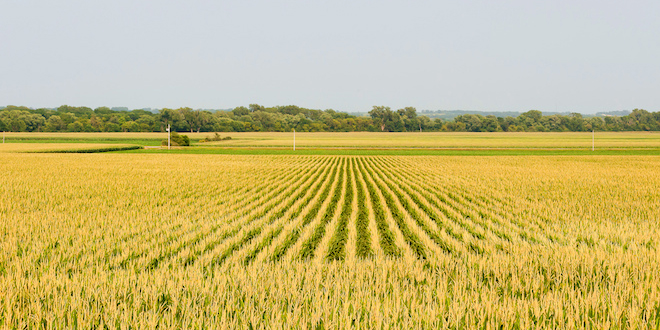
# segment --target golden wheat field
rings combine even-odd
[[[76,328],[142,329],[321,328],[406,329],[422,328],[485,329],[551,329],[602,328],[658,329],[660,325],[660,156],[454,156],[303,156],[120,154],[5,154],[0,156],[0,328],[27,329]]]

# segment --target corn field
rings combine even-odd
[[[653,156],[453,156],[304,156],[120,154],[7,154],[0,156],[0,328],[19,329],[75,328],[80,329],[225,328],[326,329],[331,328],[574,329],[579,328],[660,329],[660,158]]]

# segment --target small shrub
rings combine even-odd
[[[181,135],[175,132],[172,132],[170,137],[172,146],[190,146],[190,140],[188,136],[186,135]],[[161,145],[167,146],[167,140],[163,140],[165,141],[162,141]]]
[[[232,139],[230,136],[222,137],[216,132],[215,132],[213,137],[207,137],[200,141],[203,142],[208,142],[217,141],[230,140]]]

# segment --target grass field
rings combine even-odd
[[[300,133],[296,133],[296,145],[300,148],[450,148],[545,148],[591,149],[592,143],[592,134],[576,132],[554,133],[423,133],[377,133],[371,132],[331,133]],[[6,133],[7,142],[36,143],[115,143],[147,145],[158,145],[167,138],[166,133]],[[256,147],[260,148],[279,147],[292,147],[294,134],[265,132],[249,133],[228,132],[219,134],[224,137],[231,136],[231,140],[203,143],[196,142],[202,139],[213,136],[213,133],[180,133],[188,135],[195,145],[202,147],[231,147],[235,148]],[[630,149],[638,149],[643,148],[660,149],[660,132],[595,132],[595,145],[597,149],[623,148]]]
[[[592,148],[592,134],[575,132],[559,133],[473,133],[469,132],[393,133],[353,132],[349,133],[296,133],[296,145],[300,147],[325,147],[364,148]],[[606,148],[660,148],[660,134],[645,132],[597,132],[597,147]],[[224,133],[232,137],[232,140],[208,143],[222,146],[287,147],[292,145],[292,133]]]
[[[123,144],[88,143],[5,143],[0,145],[0,153],[13,153],[36,152],[45,153],[43,152],[64,153],[91,152],[127,150],[136,147],[135,145]]]
[[[324,148],[320,147],[310,148],[297,148],[294,152],[291,148],[273,147],[205,147],[194,146],[168,149],[164,147],[155,149],[141,149],[118,151],[123,153],[170,154],[213,154],[236,155],[351,155],[355,156],[364,155],[372,155],[433,156],[505,156],[552,155],[557,156],[562,155],[583,156],[606,155],[617,155],[621,156],[632,155],[653,155],[660,156],[660,148],[645,148],[641,149],[633,148],[618,148],[598,149],[594,151],[590,149],[544,148],[418,148]]]
[[[326,328],[524,328],[604,328],[657,329],[660,325],[660,175],[660,156],[472,156],[407,156],[143,154],[32,154],[6,153],[0,161],[0,328]]]

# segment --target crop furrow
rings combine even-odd
[[[282,224],[281,224],[274,229],[275,230],[270,231],[268,235],[262,240],[256,248],[250,251],[247,255],[244,260],[244,265],[249,265],[266,246],[270,245],[275,238],[281,233],[284,227]]]
[[[297,191],[304,193],[315,180],[310,180],[310,177],[314,174],[320,175],[328,165],[320,167],[316,167],[316,169],[309,173],[302,179],[290,184],[286,183],[289,188],[283,193],[277,195],[277,200],[272,200],[261,210],[251,216],[234,229],[237,233],[241,228],[250,224],[254,221],[263,217],[272,210],[277,210],[266,219],[266,224],[270,224],[283,214],[286,210],[289,207],[295,202],[298,195],[294,197],[286,197]],[[189,265],[193,264],[200,255],[212,250],[223,242],[229,237],[234,236],[232,235],[223,235],[218,239],[207,244],[202,251],[196,251],[191,254],[186,261],[185,264]],[[236,248],[241,246],[253,238],[251,235],[248,241],[244,241],[239,245],[232,244],[223,254],[229,250],[231,255]],[[260,234],[263,227],[259,227],[256,235]],[[307,184],[302,185],[300,184],[307,182]]]
[[[286,184],[281,184],[281,189],[276,192],[269,192],[265,189],[272,185],[272,181],[263,181],[265,183],[257,187],[254,193],[258,193],[252,198],[248,199],[244,199],[243,203],[235,205],[233,209],[226,213],[230,214],[241,210],[242,209],[254,209],[256,206],[252,203],[258,203],[260,204],[266,202],[286,188]],[[119,262],[119,267],[124,269],[129,262],[145,255],[155,247],[149,247],[140,252],[133,251],[123,260]],[[302,168],[297,171],[292,173],[279,173],[274,177],[279,179],[289,180],[299,175],[302,171]],[[181,234],[177,233],[172,233],[166,238],[164,242],[154,244],[159,245],[167,244],[172,241],[174,237],[181,237]],[[144,242],[149,242],[162,236],[166,229],[161,229],[160,231],[154,234],[149,238],[145,239]],[[208,235],[212,234],[221,227],[227,225],[227,223],[218,223],[212,227]],[[267,197],[260,203],[258,201],[265,196]],[[119,249],[115,248],[114,254],[117,254],[117,250],[122,251]],[[194,224],[203,219],[199,220],[189,224],[188,225]],[[179,224],[173,227],[181,227],[181,225]],[[276,180],[275,182],[280,182],[280,180]],[[233,221],[228,222],[232,223]]]
[[[425,212],[429,218],[435,222],[438,228],[445,231],[450,236],[460,242],[464,242],[464,238],[462,234],[455,231],[453,227],[444,222],[442,218],[453,220],[449,222],[458,223],[452,213],[431,202],[430,196],[422,191],[420,187],[415,185],[414,181],[409,178],[405,178],[401,176],[401,172],[399,167],[395,167],[390,163],[383,166],[387,166],[389,172],[393,174],[391,177],[397,181],[400,188],[406,192],[417,206]],[[433,205],[444,215],[441,216],[429,205]],[[467,231],[470,235],[474,236],[471,232],[459,224],[463,229]],[[478,232],[476,238],[483,238]],[[399,175],[394,175],[394,171],[398,171]]]
[[[370,197],[378,231],[379,232],[380,244],[383,251],[387,256],[400,257],[401,255],[401,249],[396,245],[394,235],[390,230],[386,220],[385,210],[384,209],[380,198],[375,187],[368,179],[368,177],[361,158],[359,164],[360,171]]]
[[[507,217],[506,215],[494,213],[492,208],[477,200],[478,195],[473,191],[467,192],[465,185],[447,184],[438,184],[438,189],[442,190],[448,198],[455,201],[455,203],[449,202],[450,205],[460,205],[464,208],[458,207],[456,208],[464,217],[469,218],[478,223],[483,227],[489,230],[495,235],[501,239],[507,241],[511,241],[511,236],[495,227],[497,227],[514,232],[522,239],[534,244],[541,242],[533,236],[537,231],[530,232],[524,228],[528,227],[522,222],[515,219],[518,217]],[[418,176],[419,174],[413,174],[403,166],[396,167],[409,176]],[[442,179],[437,173],[434,177]],[[483,220],[493,223],[495,226],[489,224]]]
[[[235,223],[232,221],[226,223],[224,222],[215,224],[207,232],[196,237],[189,241],[182,243],[176,247],[171,249],[167,249],[157,256],[153,257],[144,268],[148,270],[157,267],[163,260],[168,259],[177,254],[185,248],[196,244],[201,241],[206,237],[210,237],[219,229]],[[274,192],[268,193],[265,198],[255,197],[257,205],[252,205],[252,199],[247,205],[243,205],[246,210],[249,206],[251,210],[265,203],[270,203],[266,205],[273,205],[275,201],[279,202],[288,194],[282,193],[293,188],[282,183],[281,188]],[[238,232],[238,229],[229,229],[220,235],[219,239],[207,245],[202,251],[208,251],[229,237]],[[263,211],[247,218],[247,221],[243,221],[238,227],[243,226],[262,216],[267,211]],[[192,264],[201,253],[198,249],[183,263],[188,265]],[[309,179],[310,173],[295,180],[302,183]],[[287,178],[295,177],[304,172],[301,169]],[[169,241],[158,245],[163,246],[169,245]],[[138,256],[146,256],[147,252],[142,252]],[[277,196],[277,200],[272,200]],[[122,264],[126,264],[124,261]]]
[[[290,212],[289,219],[294,219],[298,216],[313,197],[315,197],[319,187],[323,183],[325,179],[324,175],[328,172],[330,168],[334,167],[336,160],[322,170],[324,171],[318,171],[314,179],[314,184],[312,188],[311,183],[301,190],[299,194],[292,200],[291,205],[288,205],[275,215],[273,220],[282,217],[287,211]],[[245,264],[249,264],[258,254],[276,238],[277,238],[283,229],[283,225],[279,225],[275,230],[270,232],[259,245],[252,250],[245,259]],[[291,206],[297,201],[298,206],[291,212]],[[306,195],[307,197],[303,200],[299,200]]]
[[[441,238],[423,219],[421,215],[413,205],[414,204],[409,201],[413,199],[407,193],[403,193],[399,190],[404,190],[402,186],[394,183],[388,177],[388,173],[392,178],[397,176],[392,172],[385,173],[383,169],[378,167],[374,163],[370,163],[375,172],[380,175],[380,180],[386,184],[389,189],[397,198],[397,199],[411,217],[417,224],[429,237],[432,241],[446,253],[452,255],[456,255],[459,253],[453,249],[450,244]]]
[[[357,190],[358,211],[355,225],[356,227],[357,238],[356,245],[356,255],[361,258],[368,258],[374,255],[371,244],[371,234],[369,231],[369,218],[364,189],[362,183],[358,181],[358,176],[357,163],[354,157],[352,160],[353,165],[352,170]]]
[[[344,168],[347,161],[343,158],[339,170],[338,182],[326,210],[321,219],[319,224],[315,228],[310,238],[309,238],[303,243],[301,252],[300,253],[300,258],[304,260],[309,259],[313,257],[316,249],[325,233],[325,229],[328,223],[332,220],[336,210],[337,204],[342,195]]]
[[[425,247],[417,235],[413,233],[406,222],[404,214],[398,206],[394,198],[386,188],[378,177],[370,167],[368,162],[365,161],[366,165],[365,166],[367,172],[378,188],[383,196],[383,197],[392,217],[397,225],[403,236],[406,241],[418,258],[423,259],[427,259],[427,252]]]
[[[462,219],[466,219],[478,226],[484,228],[479,223],[470,218],[470,215],[463,213],[461,208],[452,203],[448,198],[442,194],[439,187],[429,187],[427,183],[421,182],[416,182],[416,177],[402,168],[400,170],[401,175],[406,178],[408,182],[413,183],[412,188],[418,191],[423,196],[446,217],[456,223],[473,237],[481,240],[485,240],[485,235],[478,231],[468,223]],[[432,195],[435,198],[431,198]]]
[[[346,187],[344,197],[344,201],[335,232],[331,240],[326,258],[330,260],[344,260],[346,256],[346,243],[348,236],[348,222],[352,213],[353,195],[353,181],[352,174],[353,166],[352,162],[348,162],[348,167],[346,177]]]
[[[295,227],[292,231],[288,233],[284,240],[280,245],[276,247],[271,258],[272,261],[278,261],[285,255],[289,248],[295,244],[300,237],[303,228],[304,228],[316,217],[330,192],[337,175],[337,166],[335,165],[332,170],[332,173],[328,176],[329,180],[325,183],[325,187],[317,200],[308,212],[303,217],[302,223],[299,227]]]

